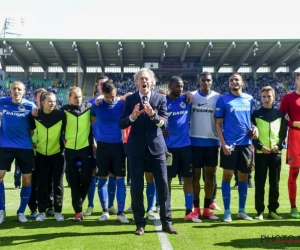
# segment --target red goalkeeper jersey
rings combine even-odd
[[[300,128],[294,127],[293,124],[294,121],[299,121],[300,123],[300,95],[294,91],[290,93],[284,95],[281,101],[280,108],[279,108],[285,115],[287,114],[289,118],[288,122],[287,120],[287,125],[291,128],[295,129],[300,130]]]

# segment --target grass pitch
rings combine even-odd
[[[126,214],[131,223],[126,225],[119,224],[116,220],[116,216],[112,216],[108,221],[100,223],[98,219],[101,213],[100,204],[97,192],[95,194],[95,206],[93,215],[85,218],[81,223],[73,222],[74,212],[71,205],[70,189],[65,186],[65,191],[63,211],[65,222],[56,222],[54,218],[49,217],[43,222],[38,222],[29,219],[28,223],[19,223],[16,218],[16,211],[19,205],[19,190],[14,189],[12,172],[6,174],[5,180],[6,194],[6,205],[7,215],[4,222],[0,226],[0,249],[20,249],[24,250],[43,249],[116,249],[120,250],[135,249],[162,249],[153,222],[148,221],[145,235],[140,237],[133,234],[135,227],[131,212]],[[237,220],[236,215],[238,211],[238,190],[232,188],[231,197],[232,224],[219,221],[204,220],[200,223],[184,222],[183,217],[185,212],[182,186],[178,185],[177,179],[173,179],[172,190],[172,203],[174,227],[179,231],[179,235],[167,235],[169,242],[175,250],[186,249],[190,250],[207,249],[300,249],[299,225],[300,221],[289,217],[290,210],[287,186],[288,167],[285,163],[285,153],[284,151],[280,185],[280,207],[277,212],[283,216],[283,220],[277,221],[266,218],[262,221],[255,220],[251,221]],[[246,210],[249,215],[254,217],[256,213],[254,206],[254,187],[248,190]],[[217,169],[218,183],[217,204],[223,208],[221,193],[221,179],[222,169]],[[214,213],[222,219],[224,211],[217,211]],[[127,208],[130,202],[129,189],[128,187],[127,198]],[[201,204],[203,204],[203,190],[201,190]],[[88,206],[85,201],[84,209]],[[29,214],[28,207],[25,214]],[[268,192],[268,187],[266,187],[266,195]],[[267,217],[267,210],[264,215]]]

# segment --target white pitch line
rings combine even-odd
[[[166,233],[162,231],[162,225],[160,220],[159,219],[155,219],[157,220],[153,221],[158,238],[161,245],[161,249],[164,250],[173,250],[172,246],[168,238]],[[171,207],[174,209],[185,209],[185,207]],[[290,208],[290,206],[281,206],[281,208]],[[245,208],[254,208],[254,206],[248,206]],[[234,209],[237,208],[239,207],[230,207]]]
[[[172,246],[169,241],[166,233],[162,231],[162,225],[160,220],[156,220],[154,221],[153,221],[155,228],[156,232],[157,230],[157,235],[160,243],[161,245],[161,249],[164,250],[173,250]]]

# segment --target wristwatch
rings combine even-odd
[[[155,120],[154,119],[156,115],[156,112],[154,110],[154,114],[151,116],[149,116],[151,120]]]

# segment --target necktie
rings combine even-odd
[[[142,99],[144,101],[148,101],[148,97],[147,96],[143,96]]]

